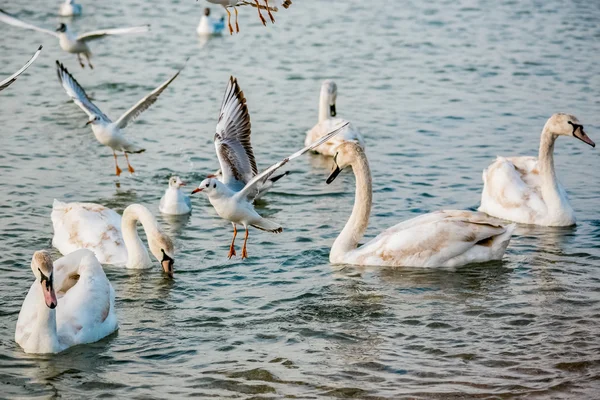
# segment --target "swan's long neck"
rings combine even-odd
[[[344,228],[333,244],[330,254],[330,260],[333,262],[343,262],[344,256],[349,252],[356,249],[357,245],[364,235],[368,225],[372,203],[372,183],[370,169],[365,155],[361,152],[357,152],[355,161],[351,164],[355,175],[356,185],[355,200],[352,213]]]
[[[60,344],[58,340],[56,317],[56,309],[50,309],[45,302],[41,286],[37,282],[39,293],[39,300],[37,303],[37,317],[35,320],[35,326],[32,331],[29,342],[32,347],[29,351],[36,352],[55,352],[59,351]]]
[[[124,242],[127,249],[128,255],[127,268],[146,268],[151,265],[151,260],[147,249],[142,242],[137,231],[137,221],[140,221],[145,231],[148,241],[152,237],[159,234],[158,226],[154,217],[146,207],[134,204],[127,207],[123,213],[122,222],[122,233]]]
[[[325,90],[321,90],[320,96],[319,107],[319,122],[321,122],[329,118],[330,116],[330,108],[328,92]]]
[[[563,199],[559,190],[559,184],[556,176],[554,162],[554,145],[558,135],[552,133],[545,127],[542,133],[538,158],[540,171],[542,197],[547,206],[549,211],[564,209],[566,205],[566,199]]]

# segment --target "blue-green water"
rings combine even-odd
[[[204,5],[203,1],[83,1],[84,15],[71,22],[77,31],[151,23],[151,34],[109,38],[92,43],[94,71],[80,69],[73,55],[63,53],[53,37],[0,24],[0,77],[8,76],[25,62],[40,43],[45,46],[39,60],[0,98],[0,397],[271,398],[456,398],[460,397],[597,398],[600,387],[600,221],[598,173],[599,153],[578,141],[561,138],[556,145],[557,170],[579,219],[578,227],[563,229],[519,229],[502,262],[445,270],[342,268],[328,264],[328,249],[350,213],[355,180],[348,170],[331,186],[325,184],[331,162],[311,155],[289,165],[292,172],[265,200],[258,211],[284,224],[281,236],[251,230],[248,261],[226,260],[231,231],[230,224],[218,218],[204,197],[195,198],[190,220],[160,221],[175,237],[177,251],[175,280],[166,281],[157,268],[143,273],[110,267],[105,268],[116,292],[120,331],[105,340],[48,357],[26,355],[13,340],[18,311],[33,279],[29,265],[33,251],[52,247],[51,205],[54,198],[101,203],[119,210],[136,201],[157,213],[158,203],[172,172],[195,184],[218,167],[212,141],[222,95],[229,75],[237,76],[249,102],[258,167],[264,168],[303,145],[304,132],[316,123],[320,81],[332,77],[339,86],[337,111],[364,132],[374,180],[374,205],[368,238],[405,219],[442,208],[475,208],[482,188],[481,171],[498,155],[536,155],[541,127],[552,113],[565,110],[578,116],[592,139],[600,141],[600,68],[600,4],[592,1],[497,1],[369,2],[356,0],[296,1],[290,9],[276,15],[277,23],[263,28],[253,9],[240,8],[240,34],[201,42],[194,33]],[[117,188],[111,151],[96,142],[80,109],[70,102],[55,78],[54,59],[62,60],[106,114],[115,118],[178,69],[187,57],[191,57],[183,73],[126,133],[147,148],[147,153],[130,157],[137,175],[123,174]],[[36,1],[4,3],[1,8],[37,25],[53,28],[59,2]]]

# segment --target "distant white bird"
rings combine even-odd
[[[61,4],[60,8],[59,9],[59,15],[65,17],[73,16],[77,16],[81,15],[82,11],[82,6],[79,4],[75,3],[75,0],[65,0],[65,2]]]
[[[220,19],[212,18],[210,15],[210,8],[205,8],[204,13],[200,20],[196,30],[198,35],[220,35],[224,28],[224,16]]]
[[[330,132],[332,128],[348,121],[341,118],[337,118],[336,104],[337,94],[337,86],[333,80],[325,80],[321,86],[319,109],[319,121],[307,134],[305,140],[305,145],[310,144],[326,133]],[[356,142],[361,148],[365,149],[365,143],[362,134],[350,123],[347,128],[341,133],[314,150],[314,152],[329,156],[334,156],[339,145],[345,142],[350,141]]]
[[[177,176],[169,178],[169,187],[165,192],[164,196],[160,199],[159,211],[164,214],[175,215],[180,215],[189,214],[191,211],[191,202],[189,197],[182,192],[181,187],[187,185]]]
[[[157,101],[158,97],[167,87],[172,82],[177,78],[183,68],[124,113],[117,121],[113,122],[94,104],[90,100],[85,91],[63,65],[56,60],[58,78],[64,89],[71,98],[90,118],[86,124],[87,125],[91,124],[92,130],[97,140],[102,144],[109,147],[113,150],[117,176],[121,175],[121,170],[118,165],[116,151],[122,151],[127,161],[129,172],[131,173],[135,172],[128,159],[127,153],[140,153],[146,150],[133,143],[123,135],[122,131],[129,123],[133,121],[144,111]]]
[[[268,168],[263,172],[252,177],[252,169],[256,168],[249,140],[249,121],[243,122],[240,118],[247,109],[243,93],[236,91],[237,81],[232,77],[225,96],[223,111],[219,120],[215,142],[217,152],[222,168],[224,179],[224,184],[215,178],[206,178],[191,194],[203,191],[208,197],[219,216],[232,222],[234,233],[227,258],[236,255],[234,245],[237,232],[236,224],[242,224],[245,229],[245,238],[242,253],[242,258],[247,258],[247,251],[248,227],[252,226],[265,231],[276,233],[282,232],[282,228],[279,224],[261,217],[255,210],[252,204],[262,188],[277,169],[331,138],[344,129],[344,125],[324,136],[316,142],[293,154]],[[240,182],[251,177],[240,191],[235,191],[226,183],[228,180]],[[229,101],[231,95],[239,101]],[[248,133],[241,134],[246,128]]]
[[[28,62],[20,69],[9,77],[2,81],[0,81],[0,91],[2,91],[13,83],[37,58],[41,52],[42,48],[41,44],[38,49]]]
[[[86,57],[89,67],[93,68],[90,62],[90,58],[92,54],[88,46],[88,42],[102,38],[109,35],[114,35],[149,32],[149,25],[143,26],[124,28],[98,30],[90,32],[77,36],[63,23],[59,24],[55,31],[44,29],[24,22],[0,9],[0,22],[19,27],[49,34],[59,39],[60,47],[67,52],[76,54],[80,65],[83,69],[84,65],[80,55],[82,54]]]
[[[236,18],[235,24],[236,26],[236,32],[239,32],[238,15],[237,7],[248,5],[257,8],[259,17],[262,23],[266,26],[266,20],[261,13],[261,9],[266,10],[272,23],[276,22],[271,12],[278,12],[278,6],[281,6],[286,9],[290,7],[293,2],[290,0],[207,0],[208,2],[220,5],[224,7],[228,15],[228,27],[231,35],[234,31],[231,22],[231,14],[227,8],[233,8],[235,12]]]

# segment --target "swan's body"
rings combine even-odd
[[[169,187],[163,196],[160,201],[159,210],[161,213],[171,215],[180,215],[189,214],[191,211],[191,202],[189,196],[185,195],[181,189],[182,186],[185,186],[185,183],[181,181],[179,177],[172,177],[169,181]]]
[[[313,143],[324,135],[332,131],[335,127],[340,126],[348,122],[347,120],[340,118],[336,118],[337,113],[336,108],[337,90],[337,86],[332,80],[327,80],[322,83],[319,104],[319,121],[312,129],[308,131],[305,140],[305,145]],[[339,145],[348,141],[353,141],[357,143],[364,149],[365,147],[364,139],[361,133],[350,123],[343,131],[318,147],[313,152],[328,156],[334,156]]]
[[[65,2],[60,5],[59,11],[59,15],[62,16],[66,17],[71,16],[80,16],[82,12],[82,6],[79,4],[75,3],[75,0],[65,0]]]
[[[210,16],[210,8],[205,8],[204,14],[201,18],[198,25],[196,30],[198,35],[220,35],[224,29],[225,25],[224,18],[216,19]]]
[[[155,218],[147,208],[138,204],[132,204],[125,209],[122,217],[112,210],[101,205],[92,203],[64,203],[54,199],[53,209],[51,217],[54,229],[52,244],[63,254],[68,254],[78,249],[85,248],[91,250],[102,264],[111,264],[134,269],[144,269],[152,267],[152,263],[148,250],[139,237],[137,230],[137,222],[140,221],[146,233],[150,250],[155,257],[161,264],[165,272],[172,276],[173,260],[173,246],[170,239],[162,233]]]
[[[36,252],[32,261],[32,269],[36,278],[23,303],[16,326],[15,341],[28,353],[57,353],[75,345],[95,342],[118,330],[118,323],[115,311],[115,293],[100,264],[91,251],[82,249],[61,258],[53,263],[47,252]]]
[[[454,267],[472,263],[501,259],[510,240],[515,224],[507,225],[482,213],[466,211],[439,211],[427,214],[408,220],[389,228],[361,247],[357,247],[367,228],[372,204],[372,186],[369,165],[363,150],[357,143],[349,142],[340,145],[336,158],[337,167],[328,180],[329,184],[344,166],[351,165],[356,178],[356,197],[351,217],[331,248],[330,261],[337,264],[346,264],[380,266],[437,267]]]
[[[549,226],[570,226],[576,223],[575,214],[568,200],[566,192],[558,180],[555,173],[553,155],[555,141],[559,135],[574,136],[594,147],[593,142],[587,136],[575,116],[564,114],[555,114],[547,122],[542,132],[539,153],[539,157],[498,157],[496,161],[483,171],[484,186],[479,210],[495,217],[526,224]]]

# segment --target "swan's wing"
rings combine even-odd
[[[251,127],[250,118],[244,95],[235,77],[230,77],[224,96],[214,138],[214,142],[222,173],[222,182],[229,187],[242,187],[258,173],[256,163],[251,144]]]
[[[38,49],[28,62],[20,69],[12,75],[6,79],[0,82],[0,91],[1,91],[11,85],[17,78],[20,75],[35,61],[41,52],[42,48],[41,44]]]
[[[56,62],[57,68],[57,76],[63,88],[72,100],[91,118],[96,116],[108,122],[111,120],[94,104],[90,100],[85,91],[68,71],[64,65],[57,60]]]
[[[55,200],[51,216],[54,232],[52,243],[62,254],[69,254],[76,250],[84,248],[91,250],[102,264],[125,264],[127,260],[127,252],[121,235],[121,216],[114,211],[98,204],[88,203],[65,203]]]
[[[275,171],[292,160],[299,157],[309,151],[313,149],[328,140],[342,131],[348,124],[347,123],[323,136],[318,140],[293,154],[274,164],[250,180],[242,190],[234,195],[240,198],[246,198],[252,201],[258,195],[260,188],[264,185],[265,181],[269,179]]]
[[[8,24],[26,29],[34,30],[40,32],[46,33],[56,37],[58,37],[57,33],[53,31],[35,26],[24,22],[18,19],[17,18],[1,9],[0,10],[0,21]]]
[[[77,40],[86,41],[90,41],[102,38],[109,35],[133,34],[134,33],[144,33],[150,31],[150,25],[145,25],[143,26],[131,27],[125,28],[109,29],[105,29],[93,31],[82,34],[77,37]]]
[[[127,111],[115,122],[116,126],[121,129],[125,128],[128,124],[133,121],[143,112],[148,109],[151,105],[155,103],[160,95],[178,76],[183,69],[183,67],[170,78],[146,96],[139,101],[131,108]]]
[[[357,251],[358,262],[364,264],[432,267],[446,265],[460,259],[459,265],[470,262],[482,261],[497,259],[504,253],[514,225],[507,225],[502,222],[483,213],[467,211],[440,211],[423,215],[401,223],[386,230],[369,242],[361,247]],[[481,248],[469,254],[476,246]]]

